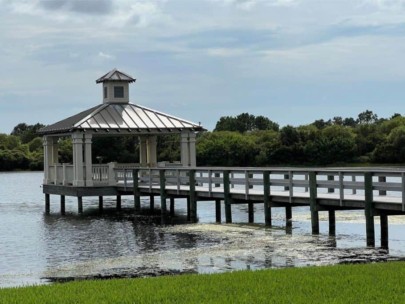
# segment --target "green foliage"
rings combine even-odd
[[[55,285],[0,289],[0,303],[114,303],[368,303],[405,303],[405,287],[403,280],[405,273],[405,262],[399,262],[383,263],[294,268],[277,269],[254,271],[239,271],[230,273],[195,275],[170,276],[154,278],[88,281],[81,281]]]
[[[137,139],[132,136],[122,136],[116,137],[110,136],[112,137],[97,137],[93,138],[92,153],[93,153],[92,158],[96,161],[97,157],[102,157],[102,162],[105,163],[111,162],[130,163],[134,163],[139,161],[139,150],[137,144]]]
[[[256,116],[246,113],[233,117],[225,116],[220,118],[214,131],[197,135],[197,161],[199,166],[255,166],[284,165],[333,165],[354,162],[362,162],[400,164],[405,164],[405,118],[396,112],[388,119],[381,119],[369,109],[358,115],[356,119],[337,116],[327,120],[320,119],[310,124],[296,127],[289,125],[279,128],[278,124],[263,116]],[[31,169],[42,169],[43,162],[42,139],[32,133],[43,125],[39,124],[31,126],[20,122],[10,135],[0,134],[0,170]],[[133,163],[139,161],[139,144],[137,136],[111,136],[109,137],[94,137],[92,153],[95,164],[100,159],[103,163],[112,162]],[[180,161],[180,137],[177,133],[157,136],[157,145],[158,161]],[[59,163],[72,163],[72,145],[71,138],[59,138]]]
[[[261,130],[271,130],[278,131],[279,127],[278,124],[273,122],[267,118],[263,116],[259,116],[255,117],[255,116],[247,113],[243,113],[235,117],[227,116],[219,118],[221,119],[217,123],[214,131],[234,131],[242,133],[250,131]]]
[[[255,147],[254,142],[249,136],[245,136],[237,132],[221,131],[223,132],[209,132],[200,137],[197,142],[197,157],[198,165],[217,166],[247,166],[252,163],[255,157],[253,152]]]
[[[180,137],[177,135],[162,135],[157,137],[157,145],[158,161],[170,161],[168,162],[180,161]]]
[[[18,136],[23,144],[28,143],[38,136],[37,132],[39,132],[37,131],[45,126],[45,125],[38,123],[34,125],[28,125],[25,123],[21,123],[14,127],[14,128],[10,135]]]
[[[13,135],[0,134],[0,171],[7,171],[19,169],[20,170],[41,170],[43,167],[43,156],[42,141],[39,137],[32,139],[28,144],[23,144],[19,136]]]

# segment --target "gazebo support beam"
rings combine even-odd
[[[83,134],[79,132],[74,132],[76,133],[72,133],[73,155],[73,164],[74,168],[73,173],[73,186],[84,186],[85,184],[84,180],[83,159]]]
[[[84,137],[84,142],[85,154],[84,152],[85,160],[85,166],[86,186],[89,187],[93,186],[93,182],[92,175],[93,177],[92,170],[92,134],[85,134]]]

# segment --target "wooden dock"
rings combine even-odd
[[[99,207],[103,209],[103,196],[117,196],[117,208],[121,209],[121,195],[130,195],[134,197],[134,211],[139,212],[141,207],[140,198],[147,195],[150,199],[152,209],[154,205],[154,197],[160,197],[162,221],[164,222],[175,213],[175,198],[187,198],[187,215],[190,222],[196,222],[198,201],[215,201],[215,211],[217,223],[221,221],[221,202],[225,207],[225,215],[226,223],[232,223],[232,204],[248,204],[248,223],[254,223],[254,204],[264,204],[265,226],[272,226],[272,207],[284,207],[287,223],[291,222],[293,207],[310,206],[312,233],[319,234],[319,212],[327,210],[329,217],[329,234],[336,234],[336,225],[335,210],[364,210],[366,225],[367,246],[375,246],[374,216],[380,216],[381,230],[381,247],[388,248],[388,215],[405,215],[405,169],[401,168],[301,168],[221,168],[207,167],[185,168],[178,167],[146,168],[126,168],[122,166],[113,170],[98,171],[93,168],[94,187],[76,187],[64,184],[44,184],[46,212],[50,212],[50,195],[55,194],[61,197],[61,213],[65,213],[65,196],[74,196],[78,198],[78,211],[83,213],[83,196],[99,196]],[[167,211],[167,199],[171,205]]]

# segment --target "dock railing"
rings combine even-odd
[[[246,200],[253,196],[263,196],[265,192],[265,175],[268,174],[268,192],[270,196],[287,196],[291,204],[296,197],[310,198],[311,174],[315,180],[311,183],[317,199],[333,199],[339,201],[340,206],[344,206],[345,201],[365,201],[365,188],[371,187],[373,202],[382,202],[402,205],[402,211],[405,211],[405,170],[397,169],[377,169],[371,170],[362,168],[340,169],[335,169],[257,168],[236,168],[199,167],[195,168],[137,168],[139,188],[145,187],[150,190],[162,187],[179,192],[190,188],[190,174],[194,174],[193,178],[196,191],[205,192],[210,196],[216,192],[222,193],[229,186],[229,194],[243,194]],[[117,178],[117,184],[129,188],[133,183],[132,169],[116,169]],[[365,175],[371,175],[370,185],[366,185]],[[160,172],[164,172],[164,185],[161,185]]]

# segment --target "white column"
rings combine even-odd
[[[115,162],[112,162],[108,163],[109,170],[109,174],[108,179],[110,187],[111,186],[116,186],[117,184],[117,180],[115,174],[115,170],[117,163]]]
[[[183,167],[189,166],[190,161],[189,156],[189,146],[188,144],[189,132],[183,131],[181,134],[181,142],[180,140],[181,148],[181,162]]]
[[[196,165],[196,134],[192,132],[190,132],[189,135],[189,164],[190,166],[195,167]]]
[[[81,133],[72,133],[73,153],[73,186],[84,186],[84,182],[83,157],[83,134]]]
[[[49,166],[51,165],[52,161],[52,148],[53,142],[52,137],[47,136],[43,136],[43,141],[44,161],[44,175],[43,184],[49,184],[50,180],[49,179]]]
[[[146,167],[147,163],[147,140],[145,136],[139,136],[139,152],[140,160],[139,160],[141,168],[142,167]]]
[[[92,169],[92,134],[85,134],[84,137],[84,141],[85,147],[84,145],[85,151],[85,172],[86,186],[89,187],[93,186],[93,181],[92,176],[93,178]]]
[[[149,136],[147,140],[147,162],[149,167],[156,167],[157,165],[157,137],[155,136]]]
[[[52,149],[51,156],[51,164],[53,164],[54,165],[59,163],[58,150],[58,137],[51,137],[51,151]]]

